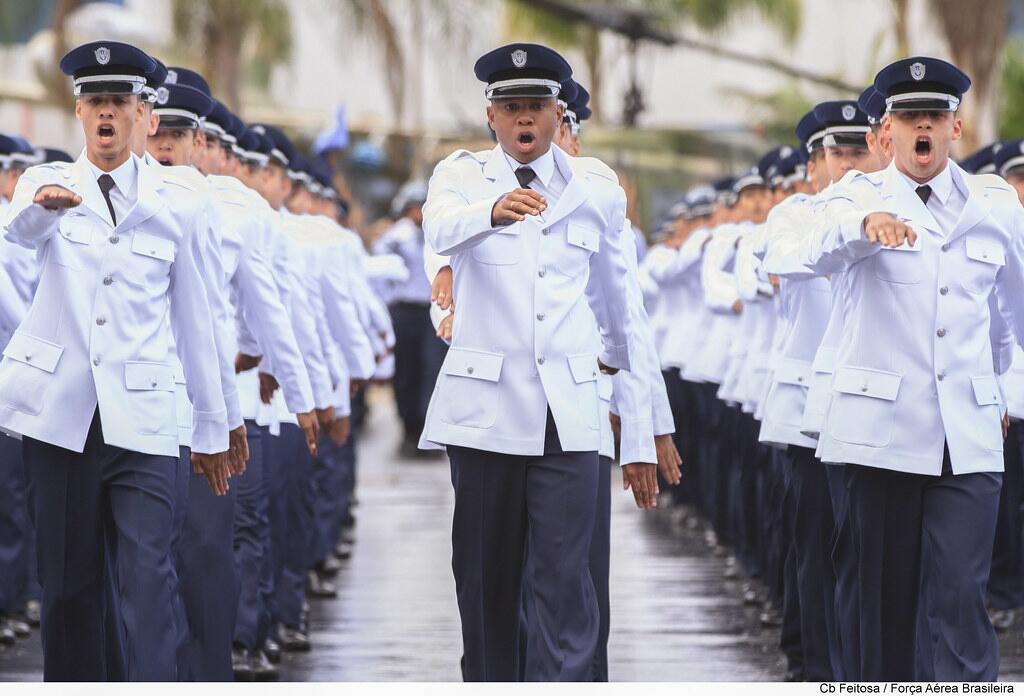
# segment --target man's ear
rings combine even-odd
[[[148,136],[151,137],[155,135],[158,129],[160,120],[160,115],[152,111],[150,115],[150,120],[148,132]]]
[[[493,106],[489,105],[486,108],[486,112],[488,124],[490,125],[492,130],[494,130],[493,126],[494,122],[494,111]]]
[[[952,140],[959,140],[962,135],[963,123],[961,118],[955,116],[953,124],[953,133]]]
[[[82,120],[81,99],[79,98],[75,100],[75,115],[78,120]]]

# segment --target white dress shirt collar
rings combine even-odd
[[[116,188],[127,201],[134,203],[138,169],[136,157],[132,152],[126,161],[110,172],[105,172],[98,167],[85,156],[85,160],[96,181],[104,174],[108,174],[113,178]]]
[[[519,162],[513,157],[506,152],[502,151],[507,162],[513,171],[523,167],[528,167],[532,169],[536,175],[537,180],[546,188],[550,188],[552,179],[555,171],[555,161],[553,151],[554,145],[551,145],[546,152],[535,160],[526,164]]]
[[[921,186],[929,186],[932,192],[931,196],[938,200],[941,206],[946,206],[953,191],[954,183],[948,162],[945,167],[935,176],[931,180],[921,185],[897,169],[902,178],[914,191]]]

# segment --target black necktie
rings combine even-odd
[[[536,178],[536,174],[533,169],[527,166],[523,166],[515,170],[515,175],[519,183],[521,188],[527,188],[532,181]]]
[[[932,194],[932,188],[928,185],[923,185],[916,188],[916,194],[926,206]]]
[[[114,227],[117,225],[117,221],[115,211],[110,198],[109,192],[115,185],[113,178],[108,174],[103,174],[98,179],[98,185],[103,195],[109,210]]]

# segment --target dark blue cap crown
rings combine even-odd
[[[210,97],[191,87],[178,84],[165,84],[157,88],[156,104],[153,111],[160,116],[159,128],[199,128],[202,118],[206,117],[213,109],[214,103]]]
[[[1015,140],[1003,141],[998,149],[994,151],[992,161],[995,171],[1000,175],[1005,177],[1011,172],[1024,166],[1024,139],[1013,139]]]
[[[200,74],[190,69],[177,66],[167,68],[166,83],[185,85],[194,88],[207,95],[212,97],[212,93],[208,83]]]
[[[143,51],[129,44],[115,41],[95,41],[78,46],[64,55],[60,62],[60,68],[64,74],[72,76],[75,96],[91,94],[141,94],[147,83],[147,76],[158,70],[157,61]]]
[[[962,160],[959,164],[962,168],[970,173],[978,174],[995,172],[994,158],[1003,145],[1002,141],[996,141],[981,148]]]
[[[858,99],[857,104],[861,111],[867,115],[869,123],[873,125],[880,122],[885,113],[886,108],[885,99],[874,87],[874,85],[869,85],[862,93]]]
[[[800,142],[809,153],[816,147],[822,144],[822,140],[824,136],[824,126],[813,110],[804,115],[798,123],[795,129],[795,133]]]
[[[476,78],[488,84],[485,94],[488,99],[527,97],[550,97],[557,96],[563,84],[572,77],[572,69],[562,56],[552,49],[542,45],[526,43],[513,43],[494,49],[479,58],[474,67]]]
[[[874,87],[886,101],[887,111],[900,110],[937,110],[956,111],[964,94],[970,87],[971,79],[953,64],[940,59],[923,56],[917,56],[898,61],[885,67],[875,76]]]
[[[265,124],[253,124],[252,129],[265,137],[264,146],[269,146],[268,149],[262,151],[287,168],[292,159],[296,156],[297,152],[294,146],[288,137],[279,129],[273,126]]]

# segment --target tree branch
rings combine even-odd
[[[652,15],[644,11],[606,7],[581,7],[562,0],[517,0],[523,4],[548,12],[566,21],[581,22],[603,28],[631,39],[655,42],[664,45],[676,45],[746,64],[770,70],[796,78],[856,95],[861,92],[863,85],[854,85],[838,78],[820,74],[772,58],[762,57],[723,47],[708,41],[675,34],[654,26],[651,22]]]

